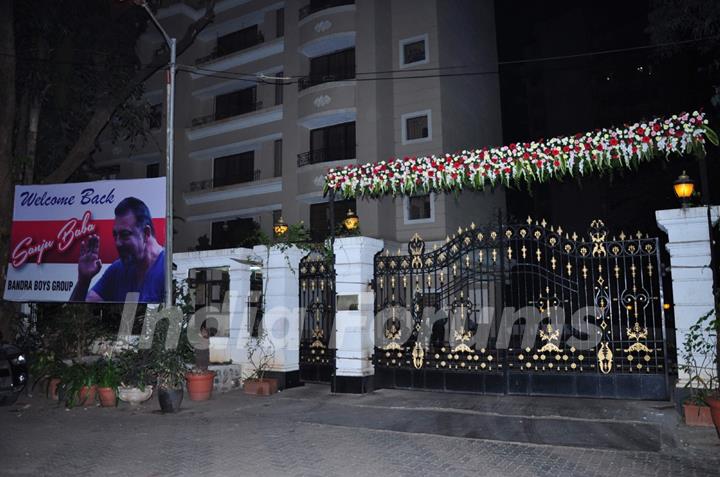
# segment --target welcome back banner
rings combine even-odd
[[[7,278],[4,293],[5,300],[24,302],[54,302],[85,301],[86,293],[82,293],[71,300],[74,289],[82,277],[79,273],[79,262],[82,258],[98,267],[89,274],[82,275],[90,280],[85,285],[89,293],[113,264],[112,276],[105,279],[107,285],[127,289],[128,283],[120,283],[126,278],[134,283],[130,287],[143,286],[145,268],[152,272],[152,263],[145,263],[163,250],[165,234],[165,177],[151,179],[119,180],[65,184],[16,186]],[[140,216],[148,216],[155,233],[151,240],[146,240],[145,231],[152,229],[136,223],[137,210],[149,212]],[[115,212],[118,205],[124,202],[124,221],[118,221]],[[118,235],[130,241],[126,251],[122,243],[115,240]],[[99,299],[93,301],[118,302],[122,299]],[[159,260],[154,268],[155,272],[160,271]],[[125,255],[120,261],[119,246]],[[153,280],[159,279],[154,272]]]

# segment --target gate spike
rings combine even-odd
[[[533,221],[531,217],[532,216],[528,216],[527,220],[526,221],[528,225],[531,225]]]
[[[459,226],[458,228],[458,232],[456,233],[461,234],[462,234],[462,227]]]
[[[471,222],[470,229],[473,230],[477,227],[476,226],[474,222]]]

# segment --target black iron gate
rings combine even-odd
[[[335,272],[332,261],[328,259],[321,253],[313,252],[302,259],[299,266],[299,302],[301,313],[300,352],[300,376],[302,381],[317,382],[329,382],[335,371],[334,327],[335,307]]]
[[[377,384],[386,387],[439,389],[470,392],[664,399],[668,396],[664,316],[660,275],[658,239],[638,235],[610,237],[602,221],[593,221],[587,239],[530,219],[520,225],[471,226],[446,239],[445,243],[430,250],[417,234],[409,243],[407,254],[382,252],[375,257],[376,346],[374,356]]]

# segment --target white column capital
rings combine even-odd
[[[705,241],[709,240],[708,216],[708,207],[690,207],[686,208],[661,210],[655,212],[656,220],[660,229],[667,234],[671,243],[675,243],[699,241]],[[715,225],[720,217],[720,206],[710,206],[710,218],[712,225]]]

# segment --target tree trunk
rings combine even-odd
[[[13,1],[0,1],[0,47],[3,53],[0,57],[0,109],[0,191],[5,191],[6,197],[11,193],[12,189],[13,136],[15,117],[15,53]],[[4,200],[5,206],[0,206],[0,285],[4,294],[12,209],[12,201]],[[3,317],[0,321],[0,334],[11,339],[9,335],[11,321],[14,314],[14,307],[3,301],[0,310]]]

